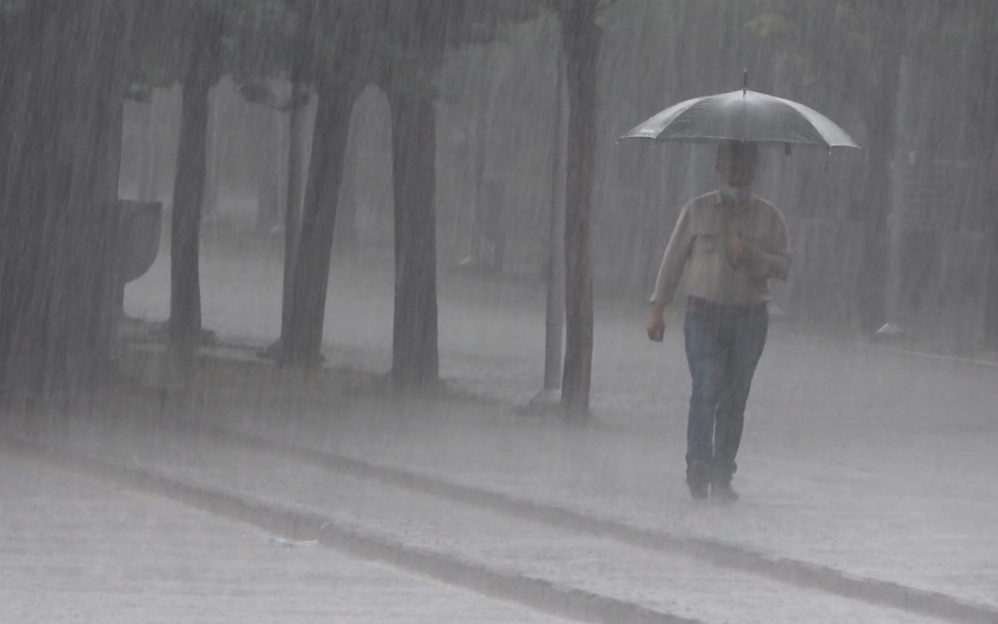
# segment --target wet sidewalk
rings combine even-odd
[[[200,511],[179,503],[56,468],[49,460],[5,448],[0,455],[0,621],[21,624],[75,622],[127,623],[296,622],[387,622],[412,623],[521,622],[538,624],[561,621],[524,607],[450,586],[379,563],[362,560],[310,543],[293,544],[276,539],[259,529]]]
[[[998,609],[998,503],[992,485],[998,472],[995,368],[940,358],[912,355],[875,347],[790,335],[775,327],[755,380],[735,484],[743,499],[734,509],[693,506],[683,483],[686,405],[689,389],[680,336],[674,326],[663,345],[652,345],[641,335],[640,317],[604,313],[598,321],[593,386],[593,418],[584,424],[523,410],[541,379],[527,341],[507,327],[508,318],[483,313],[474,318],[488,336],[506,334],[506,342],[491,353],[476,353],[477,334],[451,334],[443,374],[454,388],[482,397],[487,401],[400,402],[368,392],[354,392],[342,373],[331,370],[314,380],[309,394],[274,396],[265,379],[275,371],[243,349],[238,373],[220,381],[230,397],[178,408],[190,421],[241,433],[278,446],[396,468],[455,484],[690,539],[705,539],[754,553],[827,567],[844,575],[908,587]],[[352,350],[336,345],[326,351],[335,364],[347,365]],[[233,362],[233,350],[215,352],[221,362]]]
[[[913,607],[908,619],[883,615],[862,621],[917,621],[917,614],[948,614],[953,621],[990,621],[998,612],[997,536],[998,502],[985,494],[995,433],[970,410],[942,426],[919,420],[919,412],[879,415],[881,421],[906,416],[907,424],[884,428],[843,412],[848,395],[823,407],[836,420],[824,424],[766,402],[768,431],[751,437],[737,482],[744,498],[735,506],[691,502],[682,480],[680,423],[644,418],[639,408],[581,423],[520,411],[516,405],[467,401],[404,401],[375,393],[349,394],[333,386],[325,397],[290,403],[273,388],[257,388],[243,373],[242,395],[201,393],[166,403],[123,398],[90,414],[73,414],[50,421],[11,420],[4,431],[75,452],[124,469],[146,471],[201,488],[218,498],[247,496],[250,506],[281,515],[285,506],[320,514],[323,523],[336,520],[380,534],[374,541],[433,550],[448,544],[456,561],[515,570],[515,579],[537,577],[583,589],[614,604],[652,609],[673,600],[709,621],[736,621],[737,607],[762,595],[793,595],[802,608],[824,603],[829,594],[881,607]],[[711,578],[739,572],[777,584],[735,595],[726,610],[711,612],[692,590],[669,597],[694,568],[687,564],[655,570],[666,559],[629,552],[627,544],[664,552],[692,552],[696,560],[720,563]],[[962,370],[955,377],[934,365],[921,371],[904,364],[904,384],[935,379],[931,391],[945,398],[955,384],[975,381]],[[866,361],[850,355],[850,375],[861,375],[860,365],[876,365],[890,382],[890,360],[871,354]],[[813,358],[812,347],[777,339],[783,357]],[[577,541],[579,535],[623,543],[611,548]],[[824,346],[825,376],[836,370],[828,363],[844,356]],[[573,577],[572,570],[588,560],[591,576]],[[643,591],[642,582],[656,578],[669,580]],[[454,542],[457,527],[472,531],[463,541]],[[772,621],[797,621],[791,611]],[[837,613],[844,607],[836,601],[824,610]],[[642,560],[631,570],[610,568]],[[810,383],[811,395],[829,391]]]
[[[75,535],[97,555],[98,569],[150,565],[171,573],[170,564],[159,565],[156,553],[185,560],[196,550],[188,565],[209,570],[206,583],[189,568],[180,568],[180,586],[168,583],[140,589],[153,599],[136,601],[144,605],[169,604],[176,594],[209,592],[216,581],[221,595],[253,593],[259,582],[264,614],[283,609],[281,595],[286,589],[268,560],[229,554],[231,547],[251,553],[298,544],[294,551],[323,547],[376,559],[488,597],[505,599],[570,618],[601,622],[631,621],[665,623],[768,621],[776,623],[808,621],[816,612],[835,621],[922,623],[928,614],[943,615],[954,621],[987,622],[988,611],[962,606],[945,597],[916,592],[911,595],[885,583],[849,583],[849,577],[830,578],[830,571],[729,548],[714,540],[690,540],[656,526],[637,526],[607,514],[605,509],[563,508],[555,502],[508,496],[424,474],[404,473],[328,454],[308,456],[299,448],[282,451],[274,443],[195,425],[141,423],[134,413],[128,424],[94,419],[53,422],[47,433],[34,428],[33,441],[6,428],[2,450],[45,459],[60,468],[100,477],[103,481],[212,512],[199,519],[228,518],[214,523],[259,541],[237,542],[213,530],[207,547],[194,523],[174,524],[173,515],[198,516],[180,506],[117,490],[118,498],[146,500],[146,510],[95,496],[100,491],[76,476],[63,485],[37,484],[47,514]],[[357,592],[356,603],[335,601],[324,613],[335,616],[343,608],[365,612],[381,622],[381,603],[398,597]],[[691,518],[736,513],[736,508],[677,506],[671,511]],[[447,595],[430,591],[407,597],[430,611]],[[59,549],[48,563],[81,567],[74,550]],[[53,596],[76,595],[76,586],[55,584]],[[308,603],[309,579],[291,597]],[[108,590],[116,595],[140,590],[112,583]],[[497,621],[532,621],[511,613],[497,615]],[[6,472],[21,475],[20,485],[36,489],[17,469]],[[366,567],[365,562],[347,558],[343,565]],[[20,497],[4,492],[4,498],[18,505]],[[147,539],[153,546],[138,548],[137,539]],[[38,560],[38,554],[28,549],[26,561]],[[68,485],[75,494],[65,497],[61,488]],[[14,596],[14,604],[25,604],[24,596]],[[138,560],[123,564],[121,559],[137,555]]]
[[[665,345],[653,345],[643,336],[644,306],[597,310],[591,421],[575,422],[522,410],[542,379],[543,300],[528,292],[443,279],[441,286],[441,372],[449,385],[477,400],[400,401],[363,386],[390,367],[390,278],[333,274],[327,311],[327,371],[301,386],[255,356],[254,347],[265,345],[279,310],[279,297],[260,305],[259,284],[278,285],[279,272],[269,265],[257,267],[250,283],[234,277],[237,267],[207,264],[205,289],[221,296],[206,306],[206,323],[234,346],[207,351],[220,364],[205,382],[216,389],[159,401],[117,402],[101,412],[48,423],[12,423],[9,432],[56,444],[123,467],[148,470],[216,491],[296,505],[374,525],[387,515],[402,518],[393,535],[445,539],[432,531],[427,536],[405,508],[363,520],[367,504],[344,505],[334,484],[345,478],[366,480],[352,489],[381,491],[387,484],[454,504],[490,509],[494,515],[527,516],[564,530],[673,545],[757,574],[787,577],[790,586],[825,585],[821,592],[863,596],[880,604],[919,602],[931,613],[938,606],[955,621],[989,622],[998,618],[998,504],[992,484],[998,472],[995,367],[865,345],[791,335],[775,323],[753,387],[736,483],[743,500],[735,506],[693,504],[682,481],[688,378],[676,316],[670,316]],[[163,305],[163,272],[155,273],[130,292],[132,310],[155,315]]]

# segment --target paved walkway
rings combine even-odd
[[[211,589],[217,585],[220,596],[257,594],[260,606],[249,605],[247,613],[278,614],[287,608],[282,598],[297,577],[259,553],[287,544],[316,549],[318,544],[390,563],[493,598],[502,598],[575,619],[602,622],[630,621],[675,623],[768,621],[778,624],[806,621],[816,613],[836,621],[926,623],[925,612],[958,621],[987,622],[988,611],[873,581],[847,587],[849,579],[831,571],[729,549],[715,541],[690,540],[659,525],[640,527],[593,509],[573,509],[455,484],[445,479],[386,471],[355,460],[309,457],[298,449],[283,453],[274,443],[206,429],[203,424],[179,428],[176,422],[151,426],[132,410],[127,424],[96,418],[51,421],[43,430],[28,422],[20,437],[8,423],[3,450],[43,458],[64,469],[97,475],[111,483],[167,497],[267,530],[260,534],[152,499],[143,511],[134,511],[136,495],[94,486],[81,478],[63,476],[65,483],[50,483],[17,466],[5,471],[49,504],[43,506],[4,491],[4,499],[29,513],[15,517],[13,551],[40,534],[19,535],[26,526],[58,538],[59,532],[31,519],[40,511],[78,537],[83,556],[65,545],[73,540],[61,539],[45,564],[81,568],[86,560],[98,561],[97,585],[52,582],[38,550],[24,549],[22,560],[35,570],[33,579],[72,606],[79,590],[91,599],[137,593],[153,596],[140,607],[177,610],[178,594],[202,596],[207,613],[229,608]],[[308,597],[331,580],[327,573],[342,574],[339,565],[370,566],[341,559],[314,559],[301,587],[294,586],[289,599],[307,604],[306,611],[290,611],[293,621],[310,621],[311,616],[362,613],[380,622],[400,608],[393,593],[351,592],[351,598]],[[450,592],[430,589],[409,598],[421,604],[412,621],[444,621],[433,614],[434,606],[450,601]],[[131,568],[158,565],[163,575],[180,574],[179,584],[135,585]],[[735,513],[738,508],[694,506],[672,511],[691,518]],[[129,580],[100,586],[104,568]],[[163,556],[183,559],[188,567],[175,570],[160,560]],[[497,621],[533,621],[511,613],[496,613]],[[10,603],[35,608],[31,601],[15,594]],[[369,585],[398,583],[373,574]],[[127,606],[112,602],[109,617]],[[390,601],[389,614],[381,615],[383,601]],[[210,571],[204,578],[191,569]]]
[[[794,337],[775,327],[752,392],[737,484],[744,498],[737,506],[695,505],[681,481],[688,375],[674,318],[665,345],[651,345],[642,335],[645,306],[598,310],[593,385],[594,420],[582,425],[520,410],[540,386],[543,340],[542,299],[522,288],[447,278],[441,283],[441,373],[457,388],[492,401],[403,402],[369,393],[343,393],[354,381],[336,373],[310,381],[311,394],[289,401],[285,386],[268,386],[250,351],[216,350],[228,363],[237,354],[247,365],[216,369],[216,393],[196,393],[183,402],[132,401],[125,397],[94,412],[49,421],[10,419],[5,432],[52,444],[127,469],[148,471],[213,491],[246,497],[279,514],[307,513],[379,533],[381,541],[459,554],[495,572],[570,583],[609,601],[609,612],[623,604],[710,621],[739,621],[737,607],[762,594],[781,604],[790,585],[801,609],[820,606],[841,621],[913,621],[940,604],[954,621],[993,621],[998,610],[998,499],[994,498],[998,437],[998,372],[993,367],[902,354],[868,346]],[[336,269],[330,287],[326,354],[330,364],[375,372],[387,370],[391,333],[390,276]],[[272,338],[279,309],[279,267],[215,259],[203,266],[206,324],[234,343],[264,345]],[[749,572],[733,586],[761,588],[725,604],[696,599],[695,587],[676,596],[661,589],[689,577],[656,570],[655,557],[620,556],[629,540],[717,559],[708,576]],[[162,319],[165,278],[161,265],[127,292],[129,313]],[[882,606],[907,593],[927,608],[901,613]],[[565,542],[566,533],[589,540],[601,531],[618,544]],[[805,621],[790,603],[774,621]],[[505,529],[491,525],[497,517],[514,516]],[[869,591],[866,602],[841,597]],[[472,527],[471,537],[461,539],[458,527]],[[620,561],[646,561],[630,571]]]
[[[914,356],[875,346],[790,335],[776,322],[754,384],[736,483],[745,499],[735,513],[690,514],[681,474],[689,384],[676,311],[671,313],[665,345],[650,344],[643,334],[646,305],[597,307],[592,402],[596,420],[582,429],[516,413],[539,390],[543,360],[543,292],[517,283],[476,280],[443,272],[440,279],[441,375],[456,387],[497,401],[493,409],[469,404],[401,406],[374,400],[294,407],[293,420],[281,411],[288,407],[262,389],[256,406],[203,410],[218,424],[309,448],[404,466],[493,489],[620,517],[631,522],[720,539],[778,555],[812,561],[858,575],[887,579],[998,606],[998,538],[991,527],[998,526],[994,481],[998,474],[997,367],[943,358]],[[325,351],[329,364],[380,373],[390,366],[392,273],[334,263],[327,307]],[[206,325],[239,344],[267,344],[279,323],[280,265],[256,254],[237,258],[208,254],[203,269]],[[127,308],[135,315],[164,315],[169,280],[162,257],[150,274],[129,286]],[[234,395],[246,394],[245,380],[228,380]]]
[[[392,622],[407,623],[526,622],[539,624],[560,621],[527,608],[450,586],[380,563],[365,561],[310,543],[291,545],[248,525],[223,519],[178,503],[67,472],[45,460],[5,449],[0,455],[0,622],[22,624],[93,623],[334,622]]]

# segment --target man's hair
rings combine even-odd
[[[746,141],[726,140],[721,142],[718,149],[720,156],[736,159],[747,159],[751,161],[757,160],[758,152],[758,143]]]

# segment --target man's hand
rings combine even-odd
[[[737,267],[741,265],[749,262],[753,253],[753,249],[743,240],[738,232],[730,240],[727,256],[728,261],[733,267]]]
[[[664,338],[665,323],[664,318],[664,305],[660,304],[652,304],[651,312],[647,327],[647,331],[649,339],[655,342],[662,342]]]

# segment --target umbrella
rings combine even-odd
[[[845,131],[822,114],[800,103],[743,88],[733,92],[694,98],[669,107],[640,124],[621,138],[645,138],[657,141],[716,142],[728,140],[749,141],[767,145],[783,145],[788,151],[792,145],[821,147],[827,149],[835,147],[859,147]]]

